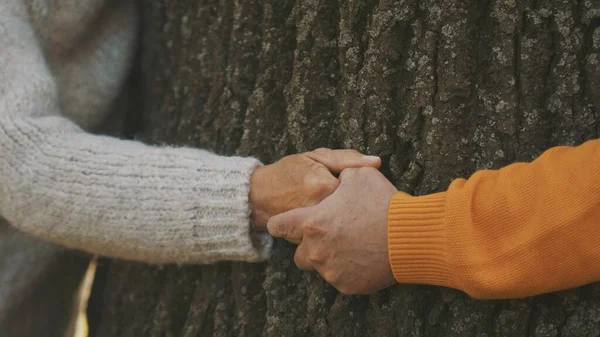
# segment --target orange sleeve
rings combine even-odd
[[[497,170],[485,170],[477,172],[469,180],[459,179],[453,181],[446,192],[414,197],[399,193],[392,198],[388,218],[388,240],[390,260],[395,277],[400,283],[418,283],[444,286],[459,289],[476,298],[511,298],[528,296],[575,287],[600,280],[600,140],[593,140],[576,147],[553,147],[531,163],[516,163]]]

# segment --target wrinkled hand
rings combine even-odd
[[[297,208],[315,205],[330,195],[336,190],[340,183],[332,173],[340,173],[344,168],[368,166],[378,168],[381,164],[380,157],[365,156],[354,150],[334,150],[322,148],[310,152],[287,156],[273,164],[257,168],[251,177],[249,198],[252,209],[252,219],[257,231],[266,230],[266,224],[272,216]]]
[[[375,168],[345,169],[340,176],[341,183],[337,190],[330,196],[315,206],[297,209],[272,217],[268,224],[268,230],[274,237],[281,237],[300,244],[297,248],[294,259],[297,266],[305,271],[314,269],[320,273],[324,279],[344,294],[368,294],[396,284],[389,261],[387,239],[387,219],[389,203],[392,197],[398,190]]]

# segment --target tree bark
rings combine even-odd
[[[548,148],[562,144],[576,144],[598,137],[600,114],[600,3],[596,0],[349,0],[329,1],[307,0],[161,0],[145,2],[142,56],[144,112],[137,138],[149,143],[178,144],[210,149],[225,155],[253,155],[267,163],[289,154],[321,147],[348,148],[382,156],[384,174],[402,190],[419,195],[445,189],[454,177],[467,177],[478,169],[497,168],[516,161],[529,161]],[[506,301],[478,301],[454,290],[423,286],[397,286],[370,296],[341,296],[316,274],[299,271],[293,264],[294,246],[277,240],[272,259],[267,264],[225,263],[210,266],[158,267],[119,261],[110,261],[102,291],[92,294],[103,306],[94,316],[93,336],[508,336],[600,336],[600,284],[538,297]]]

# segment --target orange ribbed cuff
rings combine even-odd
[[[447,231],[444,216],[446,201],[446,192],[414,197],[401,193],[394,195],[390,203],[388,218],[388,239],[389,257],[393,273],[399,283],[412,283],[436,285],[456,288],[456,283],[449,265],[447,249]]]

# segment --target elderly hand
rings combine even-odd
[[[381,165],[380,157],[365,156],[354,150],[334,150],[322,148],[310,152],[287,156],[273,164],[257,168],[251,177],[249,198],[252,209],[252,220],[257,231],[266,230],[267,221],[273,216],[297,208],[315,205],[333,193],[338,187],[340,182],[332,173],[338,173],[346,168],[367,166],[377,168]]]
[[[268,224],[268,230],[274,237],[281,237],[296,243],[300,242],[295,255],[295,262],[300,269],[307,270],[316,269],[324,279],[344,294],[368,294],[395,284],[388,256],[387,233],[387,221],[389,202],[397,190],[376,168],[345,169],[340,176],[341,183],[337,190],[330,196],[315,206],[297,209],[272,217]]]

